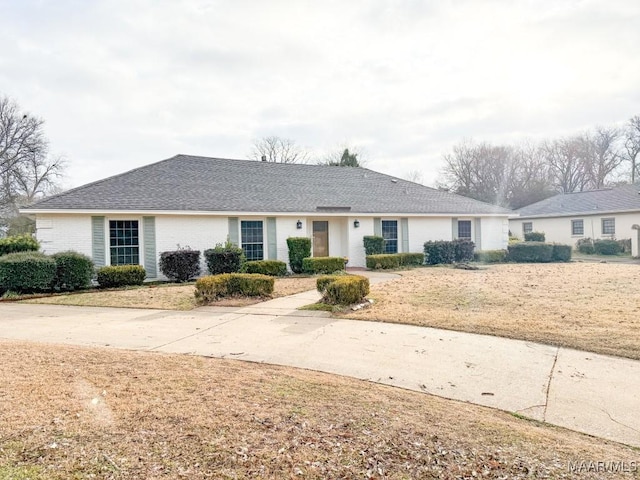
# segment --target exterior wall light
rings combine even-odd
[[[296,224],[296,228],[298,229],[302,229],[302,224],[301,220],[298,220]]]
[[[354,222],[354,228],[359,228],[360,224],[359,220],[356,219]]]

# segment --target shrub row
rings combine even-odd
[[[306,237],[287,237],[287,242],[289,257],[289,262],[291,270],[295,273],[302,273],[304,270],[303,262],[305,258],[311,257],[311,239]]]
[[[366,256],[383,254],[384,252],[385,241],[383,237],[373,235],[375,236],[364,236],[363,240],[365,251]]]
[[[623,252],[623,246],[617,240],[609,239],[603,239],[599,240],[595,240],[593,243],[594,253],[601,255],[617,255]]]
[[[507,250],[485,250],[483,251],[478,251],[474,253],[474,261],[484,263],[501,263],[506,262],[507,258]]]
[[[0,259],[0,291],[13,291],[21,293],[27,293],[54,290],[72,290],[88,286],[93,273],[93,263],[88,257],[76,252],[61,252],[49,257],[41,252],[29,251],[23,251],[4,255]]]
[[[309,274],[330,274],[339,271],[343,271],[345,268],[345,259],[341,257],[309,257],[302,260],[302,272]]]
[[[469,240],[458,239],[451,241],[429,241],[424,244],[424,249],[425,263],[432,265],[439,264],[448,264],[472,261],[474,257],[474,243]]]
[[[568,262],[571,258],[571,246],[567,245],[553,244],[538,242],[531,242],[526,242],[513,244],[508,246],[508,261],[519,263],[537,263],[560,262]]]
[[[246,273],[255,274],[261,274],[271,276],[285,276],[287,273],[287,266],[285,262],[276,260],[263,260],[261,261],[252,261],[244,263],[244,269]]]
[[[246,296],[256,296],[265,297],[273,294],[275,279],[269,276],[257,274],[229,273],[202,277],[196,281],[195,297],[198,304],[207,304],[220,298],[239,295]]]
[[[342,305],[350,305],[363,301],[369,292],[369,278],[358,275],[334,275],[332,276],[325,276],[318,278],[316,283],[317,289],[323,296],[322,301],[329,304]]]
[[[366,256],[366,267],[370,269],[393,269],[405,266],[420,266],[424,264],[424,253],[398,253],[396,254],[388,254],[370,255]]]
[[[97,272],[97,281],[101,288],[115,288],[125,286],[142,285],[146,276],[146,270],[141,265],[120,265],[118,266],[109,266],[101,267]]]
[[[533,241],[538,242],[545,242],[545,233],[543,232],[530,232],[524,234],[524,240],[527,242]]]
[[[40,246],[38,241],[29,234],[12,236],[0,239],[0,256],[2,256],[11,253],[30,251],[38,251]]]

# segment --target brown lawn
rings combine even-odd
[[[39,480],[81,478],[118,479],[219,479],[350,478],[373,479],[444,478],[638,478],[639,473],[569,472],[569,465],[616,461],[628,468],[639,461],[639,450],[559,428],[517,418],[507,413],[352,379],[289,368],[190,356],[69,347],[0,341],[0,363],[2,411],[0,418],[0,478]]]
[[[44,303],[48,304],[115,307],[143,308],[177,310],[189,310],[195,308],[194,283],[183,285],[159,285],[135,287],[121,290],[113,290],[105,291],[95,290],[90,292],[59,295],[40,298],[24,301],[30,303]],[[276,278],[275,283],[273,297],[280,297],[315,289],[316,278],[298,277],[289,277],[285,278]],[[232,298],[219,300],[215,305],[234,306],[242,306],[261,301],[260,299],[240,298]]]
[[[370,296],[376,302],[370,308],[347,314],[348,318],[404,323],[514,338],[633,358],[640,359],[640,266],[632,264],[590,263],[569,263],[565,264],[508,264],[483,267],[476,272],[443,267],[422,268],[403,273],[400,279],[372,286]]]

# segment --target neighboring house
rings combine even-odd
[[[146,268],[149,278],[161,277],[158,267],[158,253],[186,246],[203,251],[228,240],[244,248],[248,260],[276,259],[288,262],[287,238],[304,236],[312,238],[312,256],[348,256],[350,267],[365,267],[363,236],[376,234],[385,237],[387,252],[422,252],[424,241],[468,238],[474,241],[477,249],[502,249],[507,247],[509,210],[379,173],[363,168],[274,163],[178,155],[171,158],[52,196],[21,211],[36,218],[37,236],[45,252],[52,253],[71,249],[89,255],[97,265],[140,264]]]
[[[511,234],[523,239],[525,233],[533,231],[545,232],[546,241],[567,244],[575,247],[577,240],[584,238],[601,239],[605,238],[632,239],[633,256],[638,256],[638,230],[632,228],[640,223],[640,185],[626,185],[613,188],[557,195],[517,210],[518,217],[513,218],[509,221]]]

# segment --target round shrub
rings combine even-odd
[[[97,281],[101,288],[115,288],[125,286],[142,285],[146,276],[146,271],[141,265],[121,265],[117,266],[106,266],[97,270]]]
[[[205,250],[204,255],[208,270],[212,275],[227,273],[233,273],[240,272],[244,259],[244,251],[229,241],[224,244],[218,244],[212,249]]]
[[[29,234],[11,236],[0,239],[0,256],[12,253],[31,251],[38,251],[40,246],[38,241]]]
[[[363,301],[369,292],[369,278],[358,275],[337,276],[334,281],[328,281],[324,287],[323,296],[323,302],[338,305],[350,305]],[[320,287],[319,282],[317,287]]]
[[[25,252],[10,253],[0,257],[0,291],[13,291],[21,293],[25,293],[49,290],[54,282],[56,274],[56,261],[50,257],[38,252],[25,251]]]
[[[200,273],[200,251],[188,249],[181,249],[174,251],[167,251],[160,254],[159,266],[162,273],[171,280],[179,282],[185,282],[197,277]]]
[[[89,286],[94,272],[94,265],[91,259],[87,256],[75,251],[58,252],[52,256],[56,263],[56,276],[54,282],[54,288],[61,290],[72,290]]]
[[[287,237],[287,242],[289,257],[289,264],[293,273],[300,273],[304,272],[303,261],[306,258],[311,257],[311,239],[306,237]]]

